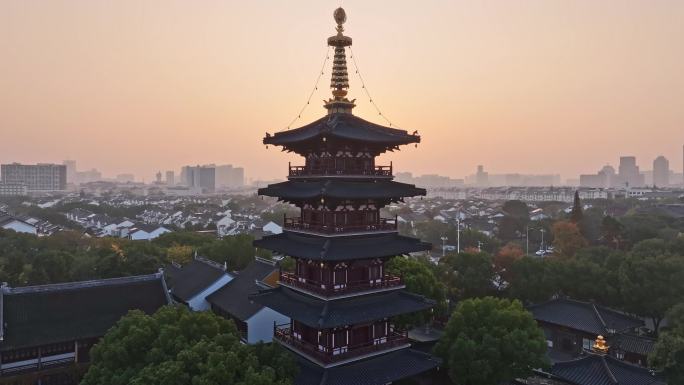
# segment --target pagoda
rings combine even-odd
[[[392,166],[375,165],[379,154],[398,149],[402,145],[420,143],[418,134],[371,123],[353,115],[354,101],[346,98],[349,87],[345,48],[351,46],[353,39],[344,35],[345,11],[339,7],[334,13],[337,34],[326,41],[334,49],[331,87],[333,96],[325,102],[327,115],[303,127],[266,135],[262,142],[304,156],[304,166],[289,166],[288,180],[258,190],[259,195],[274,197],[300,208],[299,216],[284,218],[284,232],[254,242],[254,246],[292,257],[296,264],[293,272],[281,272],[279,286],[250,296],[251,300],[290,317],[290,323],[274,326],[274,340],[297,354],[301,370],[295,381],[296,385],[321,384],[386,384],[435,368],[440,361],[431,355],[411,349],[407,332],[392,321],[395,316],[432,309],[434,301],[406,291],[402,279],[386,273],[385,264],[390,258],[431,249],[431,245],[414,238],[398,235],[397,218],[382,218],[380,208],[408,197],[426,195],[425,189],[393,181]]]

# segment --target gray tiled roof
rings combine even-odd
[[[231,315],[243,321],[247,320],[264,307],[261,304],[255,303],[248,298],[250,294],[257,293],[261,287],[256,283],[263,280],[279,268],[273,264],[258,260],[252,262],[233,279],[227,284],[207,297],[207,301],[214,306]]]
[[[160,307],[169,303],[162,274],[150,275],[36,286],[12,288],[2,288],[2,325],[4,325],[4,340],[0,342],[0,350],[5,351],[19,348],[71,341],[82,338],[100,337],[130,310],[138,309],[148,313],[153,313]]]
[[[321,197],[341,199],[376,199],[409,197],[422,195],[426,195],[426,190],[422,188],[418,188],[411,184],[404,183],[387,180],[379,180],[372,183],[360,181],[336,180],[317,180],[313,181],[289,181],[272,184],[265,188],[260,188],[257,194],[266,196],[277,197],[282,200],[293,201],[304,199],[312,199]]]
[[[608,335],[612,329],[617,333],[629,330],[643,325],[643,321],[635,317],[630,316],[611,309],[586,302],[560,298],[527,307],[533,315],[535,320],[552,324],[559,325],[592,334],[599,335]]]
[[[197,259],[193,259],[191,262],[179,269],[172,269],[171,294],[185,303],[207,288],[215,282],[226,273],[223,269],[209,262]]]
[[[254,246],[282,253],[287,255],[316,260],[336,261],[358,259],[363,259],[394,256],[431,249],[431,244],[422,242],[418,239],[399,235],[396,233],[376,234],[340,237],[323,237],[293,233],[287,231],[277,235],[266,236],[259,240],[254,241]]]
[[[304,360],[299,360],[300,371],[294,382],[297,385],[383,385],[414,376],[435,368],[441,364],[441,360],[429,354],[411,349],[403,349],[397,351],[344,365],[326,369]]]
[[[653,349],[656,341],[651,338],[630,334],[623,333],[614,336],[608,341],[611,348],[619,349],[623,351],[647,356]]]
[[[250,296],[251,300],[314,328],[330,328],[335,326],[356,324],[419,311],[433,307],[435,302],[424,297],[401,290],[353,297],[328,301],[309,296],[281,286],[275,289],[266,290],[254,295]]]
[[[648,369],[627,363],[608,356],[588,353],[586,356],[572,361],[562,362],[554,364],[550,371],[554,375],[577,384],[578,385],[646,385],[665,384]]]

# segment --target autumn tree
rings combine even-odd
[[[450,378],[456,385],[491,385],[531,376],[533,369],[547,367],[545,336],[529,312],[525,310],[519,301],[490,297],[462,300],[449,319],[443,336],[435,347],[434,353],[443,359]]]
[[[500,281],[505,281],[510,282],[510,268],[513,263],[523,257],[525,253],[520,245],[513,242],[509,242],[496,253],[493,260],[495,272]]]
[[[587,241],[582,235],[576,223],[568,221],[559,221],[553,224],[552,231],[554,239],[553,243],[556,253],[561,256],[566,257],[571,257],[580,249],[587,246]]]

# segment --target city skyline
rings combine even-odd
[[[496,7],[477,2],[412,4],[407,2],[348,2],[344,4],[352,16],[346,26],[360,42],[353,46],[366,84],[377,104],[396,126],[422,134],[424,142],[392,157],[396,169],[420,175],[433,173],[460,178],[473,172],[479,163],[496,173],[560,174],[565,179],[592,172],[624,155],[635,155],[641,170],[649,169],[654,158],[664,154],[674,172],[681,172],[681,150],[684,139],[684,51],[673,37],[683,35],[684,2],[662,1],[589,2],[530,1],[522,3],[498,2]],[[156,2],[57,2],[46,4],[9,1],[0,4],[0,45],[9,53],[0,70],[0,131],[0,163],[56,162],[71,158],[111,176],[131,172],[150,182],[158,171],[178,170],[186,164],[240,163],[252,179],[275,179],[284,172],[273,164],[300,164],[304,160],[258,145],[262,132],[284,129],[306,101],[326,52],[323,38],[331,30],[324,18],[337,3],[319,2],[253,4]],[[350,98],[357,98],[357,115],[386,125],[362,91],[356,74],[350,74]],[[321,100],[329,93],[326,78],[330,71],[329,61],[322,80],[296,127],[325,114]],[[400,50],[396,49],[395,36],[405,36]],[[298,44],[282,44],[283,35]]]

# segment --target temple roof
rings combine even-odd
[[[411,349],[403,349],[397,351],[348,364],[325,369],[302,358],[298,359],[300,370],[294,381],[294,385],[383,385],[414,376],[435,368],[441,364],[441,360],[429,354]]]
[[[4,287],[2,291],[2,323],[4,327],[4,340],[0,342],[0,350],[4,351],[103,336],[123,316],[131,310],[138,309],[150,314],[170,302],[163,276],[159,273],[150,275],[58,284],[14,288]]]
[[[269,185],[268,187],[259,189],[257,194],[280,198],[287,201],[313,199],[320,198],[318,197],[341,199],[387,199],[417,196],[422,196],[426,195],[426,190],[422,188],[418,188],[414,185],[387,180],[376,180],[371,182],[367,181],[363,182],[356,181],[336,180],[315,180],[313,181],[288,181]]]
[[[197,259],[193,259],[192,261],[176,271],[173,275],[171,281],[171,292],[174,297],[186,303],[197,295],[209,287],[223,276],[227,274],[223,267],[209,261]]]
[[[587,353],[585,357],[570,361],[557,363],[552,366],[550,373],[560,378],[571,382],[578,385],[664,385],[664,383],[648,369],[618,360],[610,356]]]
[[[535,320],[552,324],[559,325],[596,335],[607,335],[632,329],[643,325],[643,321],[638,318],[627,315],[611,309],[596,305],[592,303],[573,300],[569,299],[560,298],[527,307],[533,315]]]
[[[215,292],[207,296],[206,300],[214,306],[242,321],[246,321],[263,308],[263,306],[248,299],[248,295],[257,291],[265,286],[259,284],[271,275],[278,272],[278,268],[274,263],[270,263],[260,260],[254,260],[231,281],[227,284]]]
[[[372,321],[403,314],[411,313],[431,308],[436,302],[424,297],[401,290],[353,297],[329,301],[323,300],[303,294],[288,288],[281,286],[275,289],[265,290],[250,296],[251,300],[314,328],[329,328]]]
[[[349,113],[333,113],[325,116],[313,122],[299,128],[278,132],[272,135],[268,134],[263,140],[264,144],[280,145],[293,150],[297,147],[305,146],[309,143],[318,146],[323,137],[327,139],[338,139],[361,142],[371,145],[386,147],[394,147],[407,144],[420,142],[420,136],[416,134],[410,134],[405,130],[396,129],[379,125],[365,120]]]
[[[414,238],[399,235],[395,233],[373,234],[338,237],[328,237],[299,234],[286,231],[281,234],[269,236],[254,241],[254,246],[271,250],[291,256],[319,261],[339,261],[388,257],[421,251],[430,250],[432,245]]]

